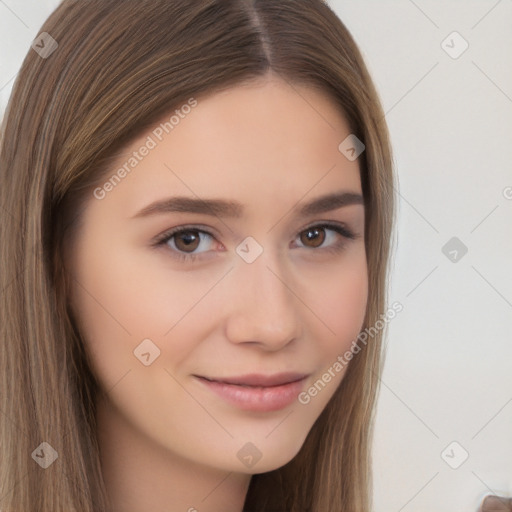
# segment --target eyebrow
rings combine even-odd
[[[181,196],[162,199],[154,202],[145,207],[131,218],[138,218],[160,214],[175,213],[195,213],[223,217],[239,218],[243,216],[244,207],[241,203],[234,201],[230,201],[219,199],[203,199]],[[360,204],[365,205],[362,194],[346,191],[342,191],[321,196],[295,209],[300,217],[304,217],[329,211],[351,205]]]

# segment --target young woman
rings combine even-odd
[[[322,0],[153,0],[149,1],[65,0],[44,24],[17,78],[3,124],[0,158],[1,253],[0,444],[0,508],[7,511],[222,512],[259,511],[363,512],[371,510],[371,445],[375,401],[381,369],[382,316],[386,314],[386,279],[394,212],[392,157],[382,108],[362,58],[348,30]]]

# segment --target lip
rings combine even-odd
[[[301,391],[305,380],[308,375],[301,373],[282,373],[273,375],[251,374],[234,377],[206,377],[195,375],[193,376],[214,393],[238,408],[249,411],[267,412],[281,410],[294,402]]]

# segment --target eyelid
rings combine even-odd
[[[312,223],[308,223],[302,228],[297,231],[297,234],[299,234],[306,230],[311,229],[317,227],[323,227],[337,231],[341,231],[342,236],[345,236],[346,238],[355,239],[359,237],[359,234],[355,230],[351,228],[347,222],[340,221],[326,220],[319,220]]]
[[[158,245],[169,239],[174,235],[184,231],[197,231],[208,235],[216,239],[218,235],[215,230],[209,227],[198,224],[185,224],[171,228],[156,236],[152,241],[151,245]],[[211,231],[216,233],[209,232]]]
[[[339,221],[325,220],[319,220],[308,224],[304,227],[298,230],[296,236],[307,230],[315,228],[324,228],[335,232],[341,236],[344,240],[326,247],[312,248],[305,248],[315,252],[327,252],[331,251],[335,252],[343,250],[347,242],[353,240],[360,238],[359,234],[349,227],[347,223]],[[210,230],[216,232],[217,230],[198,224],[183,224],[167,230],[153,239],[151,245],[158,248],[165,245],[173,236],[182,232],[191,231],[195,231],[210,236],[213,240],[222,245],[217,239],[218,235],[210,232]],[[201,257],[211,251],[207,251],[196,253],[188,253],[178,251],[169,247],[175,259],[192,262],[197,258]],[[300,245],[299,248],[304,248]]]

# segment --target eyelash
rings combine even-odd
[[[175,236],[184,232],[192,231],[203,234],[215,239],[213,234],[194,225],[182,226],[167,231],[158,236],[152,245],[156,247],[160,247],[164,246]],[[353,240],[359,237],[345,226],[335,223],[325,222],[318,224],[314,224],[300,231],[299,234],[318,228],[326,228],[336,232],[346,239]],[[194,262],[201,253],[196,254],[192,253],[184,253],[170,247],[169,248],[172,252],[174,257],[180,261],[189,262]],[[341,241],[325,248],[321,247],[318,249],[331,253],[337,253],[345,248],[345,242]]]

